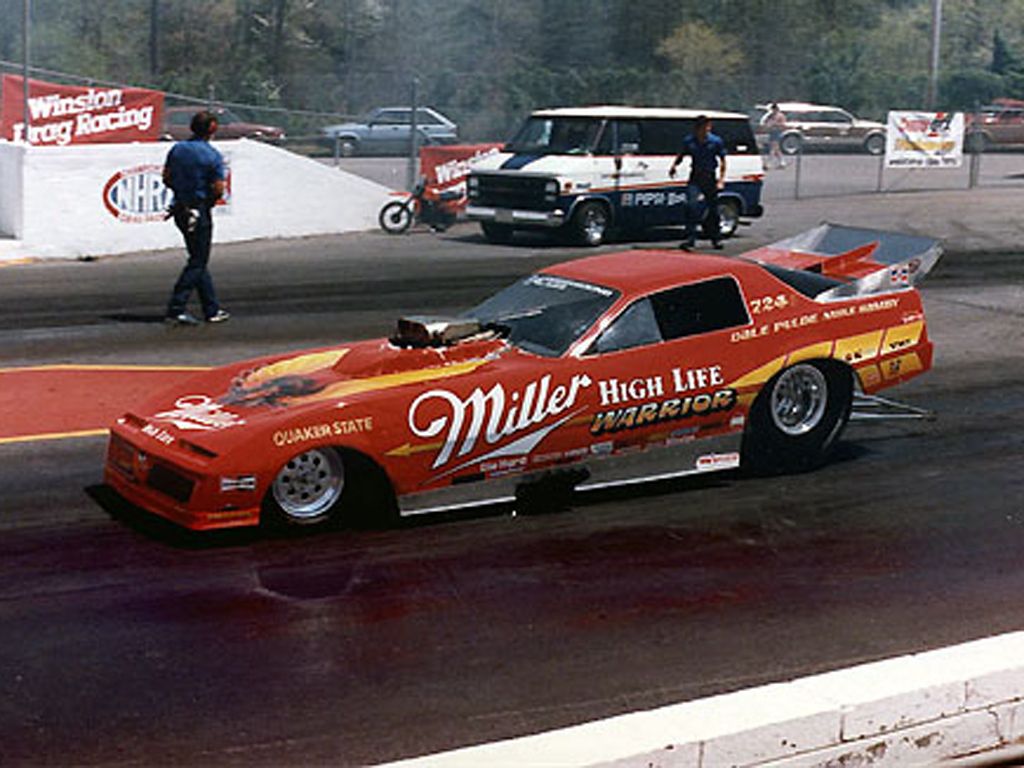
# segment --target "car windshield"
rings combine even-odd
[[[619,295],[617,291],[601,286],[545,274],[535,274],[514,284],[463,314],[505,335],[511,343],[526,351],[545,356],[554,357],[561,355],[610,307]]]
[[[506,147],[508,151],[520,153],[547,154],[584,154],[593,150],[599,135],[602,123],[598,120],[582,118],[557,118],[529,117]]]

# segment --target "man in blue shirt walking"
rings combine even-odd
[[[682,150],[675,158],[669,170],[670,177],[675,178],[677,167],[688,154],[691,158],[691,170],[686,190],[687,200],[685,206],[685,236],[680,248],[688,250],[695,246],[696,229],[699,222],[698,211],[699,194],[703,194],[707,208],[706,230],[715,249],[722,249],[718,205],[718,191],[724,188],[726,173],[726,149],[723,140],[711,131],[712,123],[710,118],[701,114],[696,119],[693,133],[684,139]]]
[[[168,154],[163,171],[163,182],[175,193],[170,213],[184,238],[188,254],[188,260],[173,289],[166,316],[168,324],[197,325],[200,321],[187,311],[187,304],[193,289],[198,291],[204,317],[207,322],[223,322],[231,316],[219,306],[208,265],[211,249],[213,225],[211,212],[214,205],[224,195],[226,174],[222,156],[209,142],[217,128],[217,118],[213,113],[203,111],[196,114],[191,121],[192,138],[176,143]]]

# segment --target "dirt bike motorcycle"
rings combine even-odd
[[[405,232],[415,223],[427,224],[434,231],[444,231],[455,222],[463,195],[460,190],[439,190],[420,179],[412,193],[401,193],[401,198],[389,202],[382,207],[378,219],[381,228],[390,234],[399,234]]]

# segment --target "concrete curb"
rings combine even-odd
[[[554,731],[387,764],[388,768],[584,766],[665,768],[739,766],[790,768],[813,766],[899,766],[931,764],[1020,743],[1024,738],[1024,631],[803,678],[626,715]]]

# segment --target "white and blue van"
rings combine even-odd
[[[544,109],[531,114],[502,152],[476,162],[467,181],[469,203],[466,216],[480,222],[487,240],[507,243],[518,229],[563,229],[581,243],[595,246],[604,242],[610,229],[625,231],[683,225],[690,159],[685,157],[673,179],[668,170],[699,115],[712,118],[712,130],[724,140],[727,150],[726,183],[718,198],[722,236],[734,234],[741,218],[761,216],[760,197],[765,171],[747,115],[705,110],[611,106]]]

